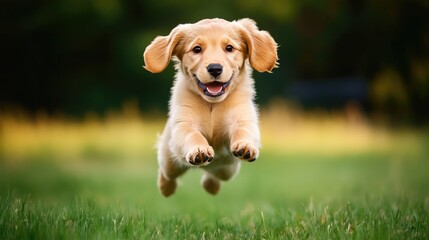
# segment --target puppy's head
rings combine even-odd
[[[144,53],[145,68],[149,71],[155,73],[161,72],[168,66],[170,59],[174,56],[177,61],[176,67],[183,75],[188,83],[189,89],[200,95],[208,102],[219,102],[225,99],[228,95],[239,83],[245,79],[242,75],[245,69],[246,59],[255,70],[262,72],[269,72],[277,66],[277,45],[268,32],[260,31],[253,20],[246,19],[230,22],[220,19],[206,19],[193,24],[182,24],[173,29],[168,36],[159,36],[147,47]]]

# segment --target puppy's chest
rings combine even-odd
[[[201,119],[200,128],[203,135],[207,140],[212,147],[216,148],[221,147],[229,144],[230,141],[229,136],[229,129],[232,125],[228,123],[227,116],[227,112],[221,113],[214,111],[202,118]]]

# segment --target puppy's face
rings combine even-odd
[[[188,83],[189,89],[195,92],[208,102],[218,102],[223,101],[234,88],[244,79],[241,75],[245,66],[246,59],[248,58],[251,66],[255,69],[262,72],[266,71],[269,72],[277,65],[277,45],[270,35],[264,31],[259,31],[252,19],[246,19],[230,22],[220,19],[208,19],[192,24],[186,24],[180,25],[173,29],[168,37],[157,37],[146,49],[144,54],[145,68],[152,72],[160,72],[167,66],[169,61],[172,56],[176,56],[177,62],[176,67],[180,72]]]
[[[183,48],[177,48],[183,51],[177,54],[181,58],[180,65],[182,72],[186,74],[192,85],[191,89],[201,95],[207,102],[219,102],[226,98],[230,90],[235,88],[242,68],[244,67],[244,63],[247,52],[247,48],[244,42],[240,38],[238,32],[232,24],[226,22],[204,23],[196,24],[190,28],[189,34],[183,42]]]

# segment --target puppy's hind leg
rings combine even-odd
[[[159,169],[158,178],[158,187],[162,195],[164,195],[166,198],[174,193],[177,186],[177,182],[176,179],[170,179],[165,176],[164,175],[161,169]]]
[[[211,194],[216,195],[220,189],[220,180],[208,172],[205,172],[201,180],[201,183],[204,188],[207,192]]]
[[[159,165],[158,178],[158,187],[162,195],[166,197],[172,195],[175,191],[177,187],[177,178],[181,175],[186,172],[187,168],[184,167],[176,163],[174,159],[171,156],[168,150],[162,143],[158,151],[158,161]]]
[[[177,181],[176,179],[186,171],[186,168],[171,168],[169,169],[162,166],[160,166],[158,174],[158,187],[161,193],[166,197],[170,196],[171,195],[175,192],[177,185]]]
[[[235,160],[232,160],[229,164],[217,167],[213,169],[207,169],[204,174],[201,180],[202,185],[207,192],[214,195],[217,194],[220,189],[221,183],[221,181],[227,181],[234,177],[238,172],[240,168],[240,162]]]

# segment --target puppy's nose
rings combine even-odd
[[[223,68],[221,64],[213,63],[215,64],[210,64],[207,66],[207,70],[210,74],[211,75],[216,78],[218,76],[222,73],[222,70]]]

